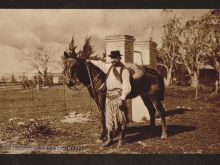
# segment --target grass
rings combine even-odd
[[[165,139],[160,139],[161,129],[160,120],[157,120],[157,125],[154,131],[150,133],[149,122],[143,123],[129,123],[126,136],[127,144],[120,148],[116,148],[116,144],[108,148],[104,148],[96,141],[100,132],[100,114],[93,100],[90,99],[89,94],[86,90],[74,91],[61,87],[54,87],[44,89],[39,92],[26,90],[14,90],[0,91],[0,144],[8,145],[41,146],[60,146],[67,147],[63,150],[55,151],[54,149],[40,150],[23,150],[19,152],[26,153],[116,153],[220,153],[220,96],[216,96],[210,99],[208,98],[209,90],[203,89],[200,93],[200,97],[196,102],[194,99],[194,89],[183,87],[173,87],[167,89],[164,104],[166,108],[169,138]],[[38,124],[55,133],[48,134],[44,134],[38,131],[38,134],[33,134],[33,136],[24,136],[33,126],[30,124],[24,127],[18,125],[19,122],[30,122],[30,119],[37,119],[48,124]],[[90,121],[83,123],[65,123],[61,122],[65,115],[74,111],[81,113],[91,112]],[[4,150],[4,146],[0,153],[17,153],[19,150]]]

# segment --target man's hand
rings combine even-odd
[[[91,60],[90,59],[86,59],[86,62],[91,62]]]
[[[119,109],[123,110],[123,109],[125,105],[125,100],[120,99],[118,106],[119,106]]]

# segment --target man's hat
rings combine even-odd
[[[115,50],[117,51],[111,51],[111,54],[109,55],[108,56],[112,58],[116,58],[121,56],[123,55],[121,55],[119,50]]]

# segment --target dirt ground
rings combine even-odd
[[[97,141],[100,131],[100,114],[94,103],[90,98],[87,90],[83,89],[77,91],[73,91],[66,88],[57,86],[43,89],[40,92],[27,90],[5,90],[0,91],[0,153],[12,153],[16,154],[25,153],[66,153],[70,154],[81,153],[170,153],[220,153],[220,94],[209,99],[210,90],[205,88],[200,90],[199,99],[195,102],[194,97],[195,91],[189,87],[171,87],[166,90],[166,95],[164,103],[166,110],[168,130],[169,137],[166,139],[160,139],[161,130],[160,119],[157,119],[157,126],[153,132],[149,130],[149,122],[139,123],[129,123],[126,138],[127,142],[122,148],[117,148],[117,138],[113,146],[106,148],[101,147],[101,143]],[[84,120],[76,122],[64,122],[68,116],[81,116]]]

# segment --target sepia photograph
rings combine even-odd
[[[157,154],[220,154],[220,148],[220,9],[0,9],[0,154]]]

